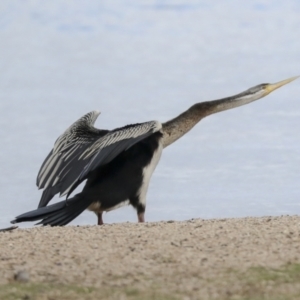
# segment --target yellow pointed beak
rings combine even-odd
[[[296,76],[273,84],[270,84],[265,87],[267,94],[268,94],[275,90],[276,89],[277,89],[291,82],[300,77],[300,76]]]

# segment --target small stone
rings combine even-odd
[[[23,270],[16,272],[14,276],[14,279],[19,282],[28,282],[29,280],[29,273],[27,271]]]

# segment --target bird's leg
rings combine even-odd
[[[97,212],[98,221],[98,225],[103,225],[104,224],[103,221],[102,216],[103,212]]]
[[[138,222],[140,223],[145,222],[145,217],[144,219],[145,211],[145,205],[140,202],[140,198],[136,196],[129,199],[130,203],[137,211]]]
[[[145,217],[144,219],[145,211],[145,206],[143,204],[139,203],[138,203],[136,207],[137,211],[138,221],[140,223],[145,222]]]
[[[138,222],[145,222],[144,216],[144,212],[140,212],[142,213],[138,213]]]

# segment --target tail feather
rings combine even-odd
[[[41,224],[45,226],[45,225],[58,226],[63,226],[67,224],[77,217],[80,214],[87,208],[87,204],[83,201],[79,201],[74,204],[73,202],[69,203],[69,200],[67,200],[67,203],[64,209],[50,214],[44,218],[43,218],[41,222],[40,222],[35,225]],[[72,200],[74,199],[69,199]]]
[[[64,202],[66,201],[62,201],[48,206],[46,207],[39,208],[35,210],[27,212],[16,217],[15,220],[11,221],[12,225],[13,224],[26,221],[34,221],[42,219],[43,217],[51,215],[51,213],[58,211],[64,208],[66,204]]]
[[[68,216],[67,218],[63,217],[62,217],[58,220],[56,220],[56,223],[54,223],[60,226],[63,226],[67,224],[77,217],[81,212],[76,212],[74,213],[73,214]],[[44,225],[47,225],[47,223],[44,223]],[[48,223],[48,220],[47,221]]]
[[[77,217],[80,214],[91,204],[83,198],[82,195],[78,194],[72,198],[67,200],[62,201],[54,204],[31,211],[18,216],[10,223],[14,224],[20,222],[42,220],[38,224],[54,226],[63,226],[67,224]]]

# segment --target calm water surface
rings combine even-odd
[[[2,0],[0,6],[0,139],[1,143],[0,160],[0,227],[7,226],[16,215],[35,208],[42,193],[35,187],[35,179],[40,166],[58,136],[73,122],[85,113],[95,109],[102,112],[96,124],[97,127],[110,129],[127,124],[155,119],[165,121],[177,115],[196,102],[218,98],[235,94],[260,83],[277,81],[300,74],[300,2],[296,0],[266,1],[185,1],[107,1],[67,2],[62,0],[40,1]],[[147,221],[275,215],[300,213],[300,187],[299,178],[300,156],[300,81],[298,80],[253,104],[211,116],[200,123],[189,133],[164,151],[161,161],[155,172],[149,189],[146,215]],[[136,221],[135,212],[130,206],[105,214],[105,222]],[[72,224],[94,224],[97,220],[91,212],[84,212]]]

